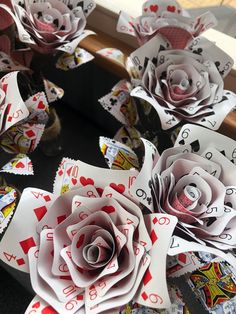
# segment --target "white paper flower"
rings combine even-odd
[[[233,64],[232,59],[216,46],[208,40],[199,37],[199,40],[190,44],[187,50],[167,50],[159,44],[160,37],[155,37],[131,54],[132,60],[140,72],[140,81],[136,80],[135,85],[140,85],[132,90],[131,95],[148,101],[156,110],[161,122],[162,129],[168,129],[174,127],[182,121],[190,121],[207,127],[215,130],[219,128],[224,119],[229,112],[235,108],[236,97],[234,93],[223,89],[223,79],[228,73]],[[144,63],[141,62],[143,54],[147,56]]]
[[[13,0],[15,16],[15,20],[19,35],[19,39],[24,42],[31,45],[31,47],[41,53],[51,53],[58,49],[69,53],[73,53],[79,43],[83,38],[92,33],[85,31],[86,20],[86,16],[88,16],[95,7],[95,3],[92,1],[81,1],[81,5],[76,1],[68,2],[65,5],[64,1],[56,0],[49,0],[44,2],[40,1],[20,0]]]
[[[176,216],[178,219],[182,237],[188,236],[195,241],[206,244],[210,246],[214,246],[220,250],[231,250],[236,247],[236,226],[235,222],[236,216],[236,201],[235,197],[236,185],[235,175],[236,173],[235,158],[236,142],[224,136],[201,127],[188,124],[182,128],[176,141],[175,147],[165,150],[154,165],[150,173],[150,163],[144,161],[143,167],[133,187],[133,194],[135,197],[140,196],[140,201],[152,210],[163,212]],[[149,204],[145,200],[145,194],[140,192],[136,193],[141,181],[142,176],[147,178],[147,172],[151,174],[149,184],[152,191]],[[178,228],[175,233],[178,235]]]

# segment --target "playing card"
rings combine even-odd
[[[170,277],[179,277],[188,273],[191,273],[202,266],[202,262],[200,260],[194,253],[190,252],[185,252],[187,253],[181,253],[175,256],[171,257],[169,256],[167,259],[167,276]]]
[[[37,295],[32,299],[32,300],[28,307],[27,308],[25,312],[25,314],[41,314],[45,312],[47,313],[49,313],[47,312],[56,314],[56,311],[44,300]]]
[[[122,65],[123,66],[125,66],[125,57],[123,53],[123,52],[118,49],[112,48],[104,48],[96,52],[98,54],[114,61]]]
[[[90,53],[85,50],[81,48],[77,47],[74,52],[73,54],[63,53],[58,59],[56,65],[57,68],[66,71],[76,68],[94,59],[94,58]]]
[[[126,210],[135,216],[139,218],[139,231],[137,237],[135,234],[135,240],[140,244],[146,248],[144,249],[148,252],[151,248],[152,245],[151,240],[146,228],[142,211],[141,210],[133,201],[131,201],[115,190],[109,187],[105,187],[104,191],[102,196],[116,199]],[[129,219],[125,222],[128,224],[133,224],[133,221]]]
[[[140,47],[132,53],[131,53],[130,57],[133,63],[137,69],[141,74],[143,70],[144,70],[149,60],[155,65],[157,62],[158,53],[163,50],[164,50],[169,47],[169,43],[160,35],[157,34],[157,35],[147,42],[147,43]]]
[[[177,218],[173,216],[162,214],[151,214],[145,216],[146,225],[149,231],[152,242],[152,247],[150,251],[151,262],[144,276],[142,284],[138,292],[135,297],[135,301],[140,304],[154,308],[167,308],[171,305],[168,292],[166,278],[166,260],[167,252],[169,247],[172,234],[175,227],[177,223]]]
[[[28,263],[27,253],[31,247],[35,247],[39,242],[39,237],[36,231],[36,225],[43,217],[52,204],[54,197],[51,193],[39,189],[33,188],[26,188],[23,192],[20,200],[15,214],[3,238],[0,243],[0,256],[1,260],[12,267],[25,272],[29,272]],[[26,225],[25,220],[27,219],[28,223]]]
[[[27,44],[35,44],[35,42],[31,37],[29,34],[24,28],[19,20],[18,16],[13,13],[9,7],[3,4],[0,4],[0,8],[4,9],[4,10],[8,12],[13,19],[17,28],[20,41],[21,41]],[[15,8],[17,7],[13,6],[14,9],[17,9]]]
[[[16,191],[12,188],[7,186],[3,187],[0,187],[0,234],[3,232],[8,225],[9,222],[14,212],[16,205],[16,201],[17,195]]]
[[[2,51],[0,53],[0,72],[2,72],[15,71],[20,70],[24,71],[29,70],[28,68],[20,64],[14,60],[8,55]],[[3,36],[6,36],[4,35],[0,37],[1,42],[3,40]]]
[[[177,236],[172,236],[171,243],[168,251],[168,255],[173,256],[181,253],[188,252],[206,252],[214,255],[221,258],[226,261],[232,266],[235,268],[236,264],[236,258],[230,253],[225,253],[221,250],[204,245],[198,243],[185,240],[184,239]]]
[[[220,152],[216,149],[213,147],[208,147],[202,154],[203,157],[214,162],[219,164],[221,168],[221,170],[219,178],[222,183],[226,186],[234,185],[235,184],[236,166]]]
[[[194,52],[206,57],[206,59],[212,60],[215,64],[220,74],[223,78],[228,75],[233,65],[233,59],[227,54],[217,46],[215,44],[203,37],[198,37],[189,44],[189,48]]]
[[[184,145],[188,144],[191,145],[193,153],[201,154],[210,146],[211,146],[217,149],[231,161],[236,164],[236,152],[235,141],[230,138],[215,132],[205,129],[204,128],[204,133],[201,132],[202,128],[196,125],[186,124],[179,134],[175,143],[175,147],[180,145]]]
[[[27,156],[23,154],[19,154],[13,158],[6,164],[0,169],[0,172],[13,173],[13,174],[24,175],[34,175],[32,163],[28,156]]]
[[[154,107],[160,118],[161,125],[163,130],[165,130],[175,126],[182,120],[172,114],[171,111],[164,109],[164,107],[160,106],[158,103],[151,94],[148,93],[142,86],[138,86],[133,89],[131,93],[131,96],[139,98],[144,100],[151,104]]]
[[[229,300],[236,295],[236,286],[235,269],[233,272],[231,267],[224,262],[219,262],[213,261],[197,269],[191,274],[188,283],[191,288],[196,296],[201,301],[205,309],[211,313],[211,309],[222,303],[224,303]],[[227,289],[220,283],[227,281]],[[210,284],[214,282],[214,285]],[[199,277],[201,279],[199,282]],[[214,289],[211,287],[214,286]],[[225,313],[224,311],[221,313]]]
[[[54,193],[58,195],[71,188],[78,187],[82,187],[88,185],[93,185],[96,189],[101,191],[107,186],[109,186],[128,197],[130,197],[129,193],[131,185],[136,177],[139,171],[133,170],[128,170],[120,171],[101,168],[90,165],[80,161],[74,161],[68,158],[64,158],[57,172],[57,173],[54,185]]]
[[[54,235],[54,230],[47,229],[40,232],[40,242],[38,258],[38,273],[40,277],[44,280],[55,294],[57,299],[62,302],[65,303],[71,299],[72,299],[84,291],[80,288],[76,287],[71,279],[67,277],[63,276],[54,276],[51,271],[51,267],[53,262],[53,256],[51,253],[54,247],[53,243]],[[28,262],[31,263],[31,261]]]
[[[97,306],[92,307],[86,306],[86,313],[90,314],[105,313],[106,310],[114,308],[119,307],[127,303],[131,300],[132,300],[134,296],[147,269],[150,263],[150,257],[147,253],[142,257],[141,262],[141,264],[139,270],[138,275],[133,286],[130,290],[128,294],[126,294],[107,300],[107,301],[97,305]]]
[[[40,297],[45,301],[49,303],[57,312],[62,313],[70,313],[74,314],[78,310],[84,305],[83,295],[78,295],[64,303],[55,298],[55,294],[53,292],[47,284],[39,275],[37,270],[38,264],[38,251],[39,247],[37,246],[33,247],[29,250],[28,255],[30,261],[29,266],[30,264],[30,273],[31,283],[34,290],[38,295]],[[68,289],[64,290],[68,292]],[[76,289],[75,285],[73,288]]]
[[[102,137],[99,138],[99,143],[100,149],[104,156],[105,160],[110,168],[113,169],[118,169],[127,170],[131,168],[135,168],[138,169],[139,167],[138,157],[137,156],[133,150],[127,146],[117,141],[108,138]]]
[[[95,35],[95,32],[89,30],[85,30],[73,40],[71,42],[63,44],[63,45],[55,49],[61,51],[71,54],[73,54],[80,42],[85,38],[90,35]]]
[[[132,36],[136,36],[135,33],[134,22],[135,22],[133,17],[132,17],[128,14],[125,12],[121,11],[119,17],[118,22],[116,28],[117,31],[123,33],[128,34]]]
[[[139,175],[132,185],[131,189],[131,193],[137,198],[141,201],[140,202],[153,212],[154,210],[151,192],[152,188],[152,180],[150,180],[153,167],[156,166],[154,162],[159,156],[155,147],[152,143],[144,139],[142,139],[145,149],[145,155],[143,165]]]
[[[0,141],[1,147],[7,152],[12,154],[13,153],[18,154],[16,153],[21,153],[25,154],[33,152],[37,146],[42,136],[45,126],[44,124],[40,124],[24,123],[25,124],[20,124],[14,125],[10,128],[1,136]]]
[[[2,128],[0,132],[0,134],[2,134],[12,126],[25,118],[29,115],[29,112],[22,98],[18,87],[17,78],[18,72],[11,72],[4,76],[0,81],[0,85],[1,89],[5,92],[5,105],[7,109],[7,114],[5,122],[2,126]]]
[[[55,84],[48,80],[44,79],[43,81],[46,94],[48,102],[51,103],[57,100],[62,98],[64,95],[64,91],[63,89],[59,87]]]

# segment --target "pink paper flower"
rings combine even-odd
[[[43,54],[52,53],[56,50],[61,50],[69,53],[73,53],[79,43],[83,38],[92,33],[85,31],[86,18],[95,7],[95,3],[91,0],[88,5],[87,1],[81,2],[82,7],[76,3],[66,5],[64,2],[57,0],[49,0],[46,2],[39,2],[35,1],[33,2],[13,0],[16,26],[17,26],[20,40],[30,45],[35,50]]]
[[[142,9],[142,15],[136,18],[131,17],[126,12],[121,12],[117,26],[117,30],[119,31],[136,37],[140,45],[144,44],[154,36],[159,34],[169,41],[173,49],[184,49],[193,38],[198,36],[206,30],[213,27],[217,24],[216,20],[212,13],[207,12],[196,18],[191,18],[187,12],[174,0],[167,1],[163,0],[149,0],[144,3]]]

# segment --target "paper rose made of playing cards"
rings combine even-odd
[[[236,160],[236,142],[224,136],[196,125],[187,124],[182,128],[176,141],[175,147],[165,150],[160,157],[157,153],[153,163],[152,155],[149,151],[150,149],[148,145],[145,146],[146,150],[143,166],[139,175],[133,185],[131,191],[141,202],[152,211],[158,211],[167,213],[178,217],[178,227],[175,232],[181,237],[173,247],[174,256],[180,249],[195,251],[206,251],[226,259],[230,256],[222,251],[230,251],[236,247],[236,231],[235,227],[236,211],[235,193],[236,189],[236,179],[235,181],[236,168],[235,164]],[[236,260],[231,254],[229,262],[236,266]],[[146,177],[146,184],[143,182]]]
[[[152,307],[169,307],[170,303],[166,281],[166,256],[173,230],[177,222],[175,217],[164,214],[143,215],[138,205],[133,202],[129,190],[132,182],[139,172],[135,170],[113,170],[94,167],[81,162],[68,159],[63,159],[56,176],[54,187],[54,195],[42,190],[31,188],[25,189],[23,193],[15,215],[0,244],[0,257],[4,262],[17,269],[30,273],[31,283],[33,288],[37,295],[26,310],[26,314],[36,307],[40,310],[51,307],[61,314],[70,313],[77,313],[80,308],[85,309],[86,313],[103,313],[107,310],[119,307],[134,299]],[[27,226],[22,227],[22,220],[27,216]],[[11,233],[18,234],[17,239]],[[156,261],[160,267],[156,269]],[[61,195],[57,193],[67,191]]]
[[[22,0],[12,0],[12,3],[14,11],[12,12],[8,6],[1,5],[14,19],[17,28],[20,41],[21,41],[29,45],[35,50],[43,54],[52,53],[56,50],[60,50],[72,54],[75,50],[81,40],[93,32],[85,30],[86,22],[86,18],[96,6],[93,0],[87,1],[75,1],[67,5],[63,1],[57,0],[50,0],[43,2],[39,0],[34,1]]]
[[[16,71],[7,74],[0,79],[0,146],[6,151],[10,153],[31,153],[37,146],[43,133],[46,124],[48,120],[48,103],[44,92],[39,92],[31,96],[24,101],[21,96],[20,87],[18,83],[18,79],[21,74]],[[23,80],[23,76],[20,78]]]
[[[140,80],[135,80],[137,87],[132,90],[131,96],[137,97],[147,101],[154,107],[160,119],[162,129],[165,130],[176,126],[181,122],[187,121],[199,124],[215,130],[219,127],[228,113],[234,109],[236,102],[236,97],[234,93],[223,89],[223,79],[229,72],[233,64],[233,60],[213,43],[204,38],[198,37],[198,40],[192,41],[186,50],[168,50],[166,41],[158,35],[132,53],[130,57],[140,74]]]
[[[136,37],[140,45],[145,43],[157,34],[159,34],[168,40],[173,49],[184,49],[189,41],[198,36],[206,30],[218,24],[214,16],[211,12],[207,12],[195,18],[191,18],[187,12],[174,0],[149,0],[144,3],[142,9],[142,15],[136,18],[134,18],[121,10],[117,26],[117,31],[131,35]]]

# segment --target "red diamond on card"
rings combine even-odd
[[[35,132],[33,130],[29,130],[24,133],[30,138],[31,138],[35,136]]]
[[[58,173],[59,177],[60,176],[63,174],[63,170],[60,170]]]
[[[51,199],[49,195],[45,195],[44,198],[46,202],[50,201]]]
[[[146,285],[152,278],[152,276],[149,270],[150,269],[148,269],[145,274],[143,280],[144,285]]]
[[[40,207],[34,209],[35,214],[37,217],[38,221],[39,221],[43,218],[47,211],[47,208],[44,206]]]
[[[158,220],[156,216],[155,218],[153,218],[152,222],[153,220],[153,224],[155,224],[159,221]]]
[[[58,216],[57,219],[57,223],[59,224],[66,219],[66,215],[60,215],[62,216]]]
[[[157,240],[158,238],[154,230],[153,229],[150,235],[150,237],[153,245]]]
[[[19,258],[21,259],[17,259],[16,261],[19,266],[21,266],[25,264],[25,262],[23,258]]]
[[[12,117],[10,115],[8,118],[9,123],[10,122],[12,121]]]
[[[83,299],[83,295],[78,295],[76,298],[77,300],[82,301]]]
[[[147,292],[143,292],[141,295],[145,302],[147,300],[148,296],[146,293]]]
[[[43,309],[41,313],[44,314],[58,314],[58,312],[54,310],[51,306],[47,306],[47,307]]]
[[[25,254],[27,254],[31,247],[37,246],[36,245],[36,244],[33,238],[34,237],[29,237],[31,238],[28,238],[24,240],[19,242],[20,245]]]

